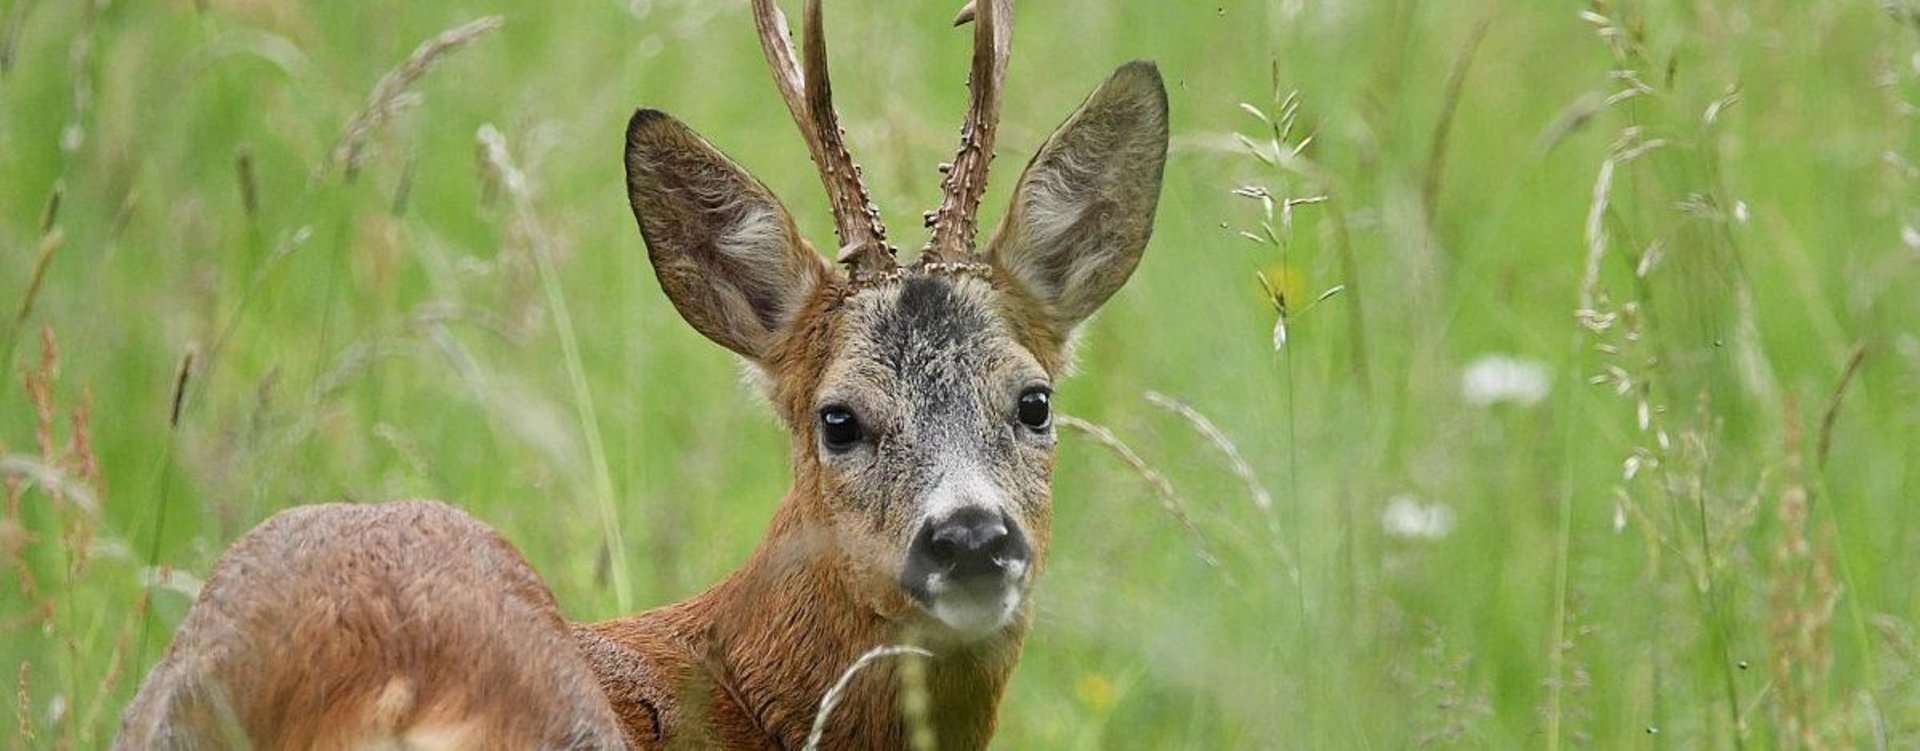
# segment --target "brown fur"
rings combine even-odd
[[[623,742],[592,674],[585,668],[547,589],[511,544],[461,512],[433,501],[367,505],[330,504],[283,511],[242,538],[221,558],[175,640],[127,710],[118,749],[277,748],[375,748],[412,741],[426,748],[435,737],[452,747],[579,749],[621,749]]]
[[[575,629],[596,672],[616,679],[636,664],[650,667],[650,682],[642,686],[615,679],[608,687],[614,706],[636,747],[652,748],[801,749],[821,699],[842,671],[870,647],[907,640],[900,621],[851,604],[853,596],[827,559],[833,554],[821,541],[833,533],[809,527],[794,496],[788,496],[766,540],[742,569],[696,598],[633,616]],[[996,701],[1014,663],[1023,626],[1000,640],[943,651],[930,665],[931,713],[941,748],[982,748],[992,733]],[[881,663],[859,675],[829,724],[823,748],[904,748],[908,726],[899,711],[897,664]],[[909,611],[907,602],[893,602],[896,617]]]
[[[625,144],[629,195],[662,289],[693,328],[748,359],[768,377],[771,400],[792,441],[793,483],[760,546],[741,568],[704,593],[679,603],[597,624],[567,625],[525,560],[492,531],[456,510],[433,502],[317,507],[285,512],[245,536],[224,556],[166,654],[126,713],[121,748],[335,747],[670,748],[796,749],[803,746],[824,695],[848,666],[874,647],[905,643],[928,648],[920,687],[908,686],[908,658],[881,661],[857,676],[826,727],[828,748],[902,748],[921,722],[942,749],[983,749],[992,737],[1000,698],[1032,620],[1031,593],[1049,552],[1054,432],[1016,419],[1025,395],[1050,386],[1066,367],[1072,330],[1120,287],[1137,263],[1151,230],[1166,145],[1165,93],[1151,65],[1132,64],[1118,71],[1042,149],[1015,190],[1015,204],[982,261],[945,261],[850,278],[836,275],[797,233],[793,219],[764,186],[679,122],[659,112],[636,112]],[[1029,548],[988,600],[952,599],[905,584],[917,540],[956,508],[991,509]],[[864,433],[852,447],[827,448],[819,417],[829,407],[857,412]],[[904,712],[903,695],[925,690],[925,716]]]

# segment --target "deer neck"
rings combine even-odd
[[[705,663],[721,693],[782,748],[802,748],[825,696],[850,666],[871,649],[891,645],[919,646],[934,654],[931,658],[899,657],[877,659],[853,677],[827,721],[823,748],[906,748],[923,729],[941,749],[984,748],[993,733],[998,700],[1015,663],[1026,625],[1024,617],[1002,635],[967,644],[944,641],[925,631],[920,614],[901,593],[863,597],[829,524],[814,518],[821,506],[790,496],[780,507],[767,537],[741,569],[698,599],[708,618]],[[924,704],[907,698],[923,687]]]

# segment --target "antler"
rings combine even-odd
[[[887,243],[884,226],[845,144],[832,103],[820,0],[807,0],[803,45],[804,68],[798,66],[785,17],[773,0],[752,0],[752,10],[759,38],[776,83],[808,147],[826,189],[842,249],[837,260],[850,266],[851,273],[884,273],[896,267],[894,249]]]
[[[932,231],[922,257],[924,263],[959,262],[971,257],[977,226],[977,210],[986,188],[1000,106],[1000,89],[1005,76],[1011,45],[1012,0],[972,0],[963,7],[954,24],[975,23],[975,50],[969,79],[970,105],[962,125],[960,145],[952,164],[943,166],[947,174],[942,183],[943,197],[940,206],[926,216]]]

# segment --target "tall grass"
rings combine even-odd
[[[990,212],[1001,207],[1018,166],[1102,76],[1127,58],[1157,58],[1171,86],[1175,140],[1154,241],[1134,279],[1084,334],[1080,373],[1059,384],[1063,421],[1052,548],[1037,625],[1003,705],[998,745],[1008,748],[1686,747],[1901,748],[1920,738],[1920,470],[1920,200],[1919,8],[1898,2],[1339,3],[1061,1],[1021,5]],[[529,555],[571,617],[588,620],[689,595],[734,568],[758,538],[787,483],[785,438],[721,352],[684,326],[653,283],[621,194],[620,129],[636,105],[673,110],[786,199],[811,238],[831,237],[816,179],[767,79],[743,3],[679,0],[531,6],[488,0],[440,4],[11,2],[0,12],[0,489],[0,672],[13,686],[0,730],[16,748],[99,747],[223,546],[274,511],[301,502],[440,496],[493,523]],[[948,29],[952,6],[832,0],[840,111],[882,208],[906,218],[932,202],[964,93],[968,35]]]

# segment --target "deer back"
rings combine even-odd
[[[370,505],[328,504],[282,511],[240,539],[223,555],[166,653],[126,712],[117,748],[465,748],[616,749],[627,747],[594,676],[581,659],[550,594],[519,553],[491,529],[437,501]]]

